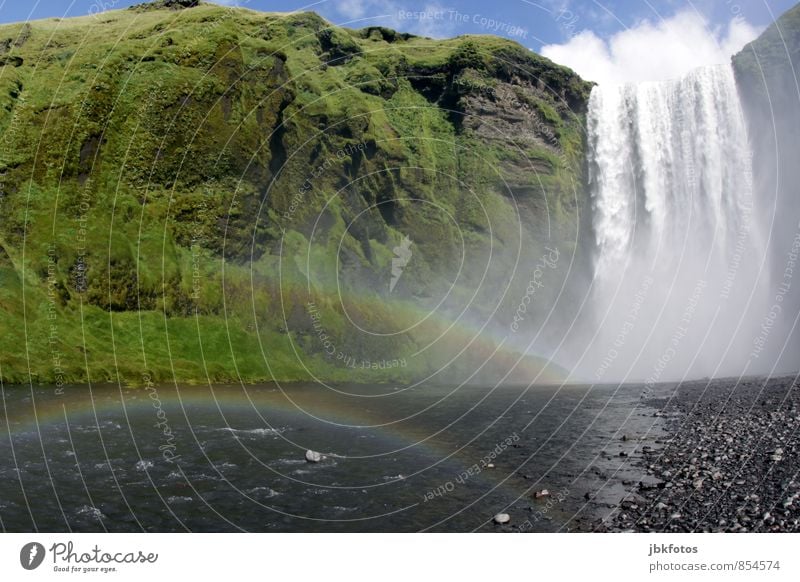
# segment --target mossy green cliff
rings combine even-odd
[[[203,4],[184,9],[159,3],[79,18],[0,26],[0,375],[5,382],[165,381],[267,380],[406,381],[445,369],[441,381],[462,377],[497,348],[486,332],[508,329],[539,258],[555,248],[561,259],[536,301],[551,307],[571,263],[583,261],[577,235],[586,207],[583,185],[583,115],[591,86],[574,74],[510,41],[484,35],[433,41],[377,27],[360,30],[337,29],[313,13],[273,14]],[[513,349],[497,352],[475,381],[516,361]],[[406,237],[414,253],[390,290],[390,274]],[[524,379],[541,365],[530,357],[515,373]],[[537,325],[533,307],[525,325]]]

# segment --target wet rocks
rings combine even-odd
[[[634,457],[631,465],[640,467],[643,477],[655,480],[655,486],[639,483],[627,491],[635,490],[642,499],[633,503],[624,495],[610,516],[593,527],[594,531],[721,532],[800,532],[800,427],[800,389],[791,378],[749,379],[721,380],[697,383],[684,383],[670,400],[649,400],[648,404],[658,409],[657,416],[667,418],[667,428],[673,435],[653,448],[641,448],[642,458]]]
[[[163,5],[168,8],[190,8],[195,7],[199,5],[199,0],[163,0]]]
[[[305,458],[308,463],[318,463],[323,460],[323,456],[318,452],[311,450],[307,450],[305,454]]]

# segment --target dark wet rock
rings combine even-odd
[[[684,383],[670,399],[645,401],[657,410],[653,417],[664,419],[671,437],[653,440],[654,447],[641,447],[641,457],[635,456],[629,464],[641,471],[643,479],[633,484],[628,480],[622,483],[629,492],[634,491],[640,496],[638,500],[625,496],[604,519],[588,528],[594,531],[713,532],[800,532],[800,485],[796,477],[800,471],[800,389],[791,378],[774,378],[768,380],[748,379]],[[593,498],[593,493],[586,493],[586,500]]]

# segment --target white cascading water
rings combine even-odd
[[[588,117],[589,173],[596,247],[593,295],[594,334],[582,366],[592,381],[664,381],[684,378],[736,374],[759,369],[757,359],[749,358],[767,302],[768,279],[764,232],[753,206],[752,161],[744,119],[731,66],[702,67],[677,80],[595,88],[591,95]]]

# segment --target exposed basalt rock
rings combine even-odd
[[[131,9],[139,11],[166,9],[179,9],[192,8],[196,7],[200,4],[200,0],[154,0],[150,2],[132,6]]]
[[[749,137],[754,154],[753,167],[755,194],[758,201],[756,211],[769,213],[765,220],[771,224],[771,246],[772,267],[776,273],[784,273],[787,267],[787,255],[791,255],[800,227],[797,185],[800,181],[800,166],[797,162],[800,139],[800,95],[798,88],[797,74],[800,69],[800,4],[783,15],[758,38],[733,57],[733,64],[748,125]],[[787,317],[785,330],[772,332],[789,338],[784,352],[794,354],[800,352],[800,332],[790,330],[792,324]],[[800,286],[792,285],[784,299],[784,313],[797,313],[800,309]]]
[[[373,26],[360,29],[357,33],[361,38],[375,40],[381,40],[389,43],[393,43],[397,41],[406,41],[417,36],[409,33],[403,33],[387,28],[379,26]]]
[[[498,143],[503,147],[524,152],[528,147],[541,148],[557,156],[564,153],[559,140],[557,124],[561,119],[547,119],[546,114],[557,115],[556,111],[543,112],[530,96],[535,95],[535,89],[529,85],[513,85],[503,82],[491,87],[483,87],[479,85],[461,99],[464,115],[463,128],[470,130],[482,140]],[[553,171],[552,164],[540,158],[529,158],[534,170],[549,172]],[[575,115],[571,112],[567,115]]]
[[[9,65],[15,67],[19,67],[23,65],[24,61],[21,57],[13,56],[8,57],[0,57],[0,68]]]
[[[361,54],[361,49],[351,36],[340,30],[335,28],[330,27],[320,30],[317,34],[323,52],[322,57],[324,64],[332,66],[342,65]]]

